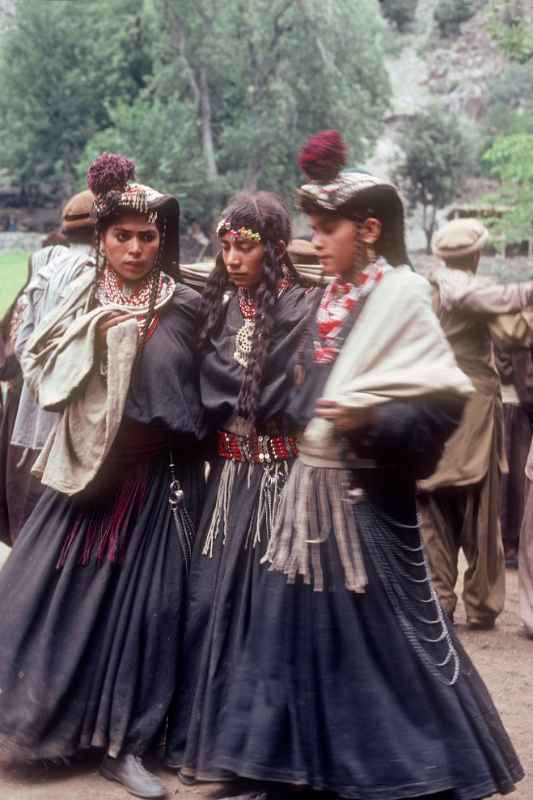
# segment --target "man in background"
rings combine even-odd
[[[453,621],[457,600],[455,586],[457,581],[459,549],[463,549],[468,565],[464,578],[463,598],[468,625],[474,629],[491,629],[504,606],[505,592],[505,567],[500,524],[501,475],[506,469],[503,433],[503,413],[499,377],[494,365],[490,326],[492,320],[503,314],[513,314],[533,304],[533,282],[499,285],[476,275],[482,250],[490,238],[487,229],[476,219],[453,220],[435,233],[432,251],[445,262],[427,275],[433,290],[433,306],[451,345],[459,366],[471,380],[477,392],[467,402],[462,423],[448,442],[435,474],[420,483],[419,505],[422,522],[422,533],[433,582],[443,607]]]
[[[16,337],[15,352],[19,358],[30,336],[47,314],[55,308],[72,282],[80,275],[82,270],[92,265],[95,225],[92,215],[93,197],[92,192],[84,191],[73,196],[64,207],[62,214],[61,231],[68,246],[58,245],[47,246],[35,252],[30,258],[30,279],[24,291],[25,306]],[[42,486],[31,474],[31,469],[57,418],[57,414],[40,409],[21,379],[21,389],[16,398],[16,407],[11,408],[9,430],[3,430],[1,460],[3,464],[0,492],[0,523],[2,527],[0,538],[4,541],[14,542],[21,528],[33,509],[42,492]]]

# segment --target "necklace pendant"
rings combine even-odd
[[[233,356],[235,361],[241,366],[245,368],[247,367],[250,354],[252,350],[252,345],[255,328],[255,319],[251,318],[245,318],[244,323],[238,331],[237,331],[235,343],[235,350]]]

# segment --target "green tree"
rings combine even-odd
[[[144,85],[145,73],[152,71],[145,40],[144,0],[113,0],[111,12],[108,0],[93,0],[89,3],[75,3],[64,0],[43,3],[33,0],[17,0],[14,15],[8,19],[2,34],[0,64],[0,114],[3,121],[0,145],[0,165],[7,169],[29,194],[45,182],[53,193],[64,196],[72,193],[75,183],[75,166],[89,137],[110,123],[108,107],[119,96],[126,102],[133,100]]]
[[[104,141],[124,141],[142,168],[142,176],[178,193],[184,200],[185,213],[209,222],[229,193],[241,188],[253,189],[259,186],[289,195],[299,177],[295,154],[309,133],[328,126],[342,129],[358,162],[368,155],[381,131],[383,116],[390,94],[381,41],[383,25],[376,0],[361,0],[354,15],[352,0],[228,0],[223,4],[205,0],[153,0],[154,17],[165,20],[153,42],[154,71],[148,86],[128,109],[121,104],[111,110],[111,127],[90,140],[86,154]],[[163,163],[173,162],[173,171],[157,164],[157,150]],[[131,120],[136,119],[140,133],[136,141]],[[152,144],[148,131],[155,126]]]
[[[489,164],[492,172],[501,182],[501,187],[495,199],[501,203],[509,207],[509,211],[495,225],[495,231],[503,235],[510,241],[518,242],[533,239],[533,160],[531,156],[533,149],[533,133],[520,133],[513,135],[498,137],[490,149],[485,153],[484,158]]]
[[[383,14],[401,33],[408,30],[415,20],[418,4],[418,0],[380,0]]]
[[[487,27],[492,37],[498,44],[509,60],[525,65],[533,59],[533,20],[531,16],[531,10],[527,11],[522,0],[492,0],[489,10]]]
[[[423,228],[426,236],[427,252],[431,252],[431,239],[436,226],[436,214],[457,196],[464,178],[472,173],[474,160],[473,146],[456,117],[444,113],[436,107],[428,111],[416,114],[409,122],[405,124],[400,137],[400,145],[404,153],[404,158],[397,171],[397,179],[402,185],[409,199],[411,207],[421,206]]]
[[[459,34],[461,29],[461,24],[471,18],[475,11],[474,3],[470,0],[439,0],[435,7],[433,18],[441,36],[448,37]]]

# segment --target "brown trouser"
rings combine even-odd
[[[520,615],[529,635],[533,636],[533,482],[528,481],[528,490],[527,499],[520,539],[519,568],[519,581]]]
[[[526,481],[525,470],[532,434],[532,429],[529,416],[521,405],[504,404],[504,417],[505,447],[509,470],[508,474],[502,476],[501,489],[501,520],[503,544],[506,556],[517,556],[518,552],[520,531],[523,519],[526,496]]]
[[[503,611],[505,596],[505,566],[498,506],[500,495],[500,471],[494,459],[486,476],[480,483],[474,485],[443,488],[419,495],[419,509],[421,517],[421,530],[427,558],[435,589],[445,610],[450,614],[454,613],[457,602],[455,588],[458,577],[458,555],[462,547],[468,565],[464,578],[463,598],[468,622],[486,624],[494,620]]]

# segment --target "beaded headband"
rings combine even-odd
[[[253,242],[261,242],[261,235],[257,232],[249,228],[243,227],[237,230],[233,228],[230,219],[222,219],[219,223],[216,230],[217,237],[220,238],[229,233],[232,239],[243,240]]]
[[[105,194],[95,195],[94,206],[97,219],[101,219],[106,217],[115,212],[132,210],[130,211],[146,216],[148,223],[155,224],[157,220],[157,210],[151,209],[149,204],[151,200],[157,199],[159,194],[149,187],[134,183],[130,183],[125,186],[123,191],[110,191]]]

